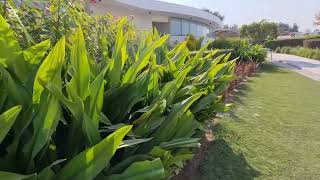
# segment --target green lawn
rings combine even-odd
[[[235,98],[236,102],[236,107],[231,113],[217,120],[218,125],[215,127],[216,139],[211,145],[207,155],[201,166],[201,171],[202,179],[208,180],[213,179],[233,179],[238,180],[243,179],[247,180],[254,179],[275,179],[279,180],[294,179],[305,180],[316,179],[320,179],[320,83],[306,78],[298,74],[280,69],[270,65],[265,65],[262,72],[256,77],[251,78],[245,87],[239,92]]]

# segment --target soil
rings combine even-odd
[[[214,136],[212,131],[211,129],[213,128],[206,128],[208,129],[206,133],[204,138],[200,141],[201,146],[197,149],[195,154],[192,160],[188,161],[186,165],[183,169],[182,172],[173,178],[175,180],[196,180],[200,179],[200,166],[202,161],[205,157],[207,153],[208,148],[211,142],[214,141]]]

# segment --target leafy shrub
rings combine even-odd
[[[281,48],[279,47],[278,46],[275,50],[276,53],[281,53]]]
[[[283,53],[290,54],[291,48],[289,47],[283,47],[282,49]]]
[[[249,59],[255,61],[259,62],[263,62],[266,58],[268,54],[267,48],[266,50],[262,45],[255,45],[250,48],[250,52],[251,54],[249,55]]]
[[[307,40],[303,41],[303,47],[308,48],[315,49],[316,48],[320,48],[320,39],[309,39],[311,40]]]
[[[111,16],[96,16],[93,18],[88,14],[86,12],[81,3],[77,1],[70,3],[61,3],[64,1],[58,0],[53,0],[47,8],[49,11],[45,10],[41,7],[35,6],[31,4],[24,3],[19,6],[14,6],[14,4],[8,4],[7,17],[8,22],[15,33],[22,48],[26,48],[32,45],[49,39],[52,43],[56,43],[60,38],[66,35],[71,35],[78,26],[81,25],[87,43],[88,51],[91,57],[101,61],[104,56],[100,54],[107,54],[113,41],[115,25],[111,25],[113,20]],[[131,28],[128,25],[126,27]]]
[[[238,57],[243,61],[252,61],[261,62],[265,60],[267,56],[267,51],[263,46],[259,45],[251,45],[246,39],[236,38],[218,38],[210,44],[209,48],[214,49],[218,48],[219,49],[230,49],[232,53],[233,58],[237,58]]]
[[[191,51],[195,51],[200,50],[204,39],[204,37],[200,37],[198,40],[195,36],[191,35],[188,35],[186,39],[187,43],[187,48]]]
[[[320,60],[320,49],[313,49],[301,47],[294,47],[296,48],[288,47],[278,48],[277,52],[281,53],[290,54],[294,55],[308,58],[318,60]]]
[[[192,157],[194,147],[198,146],[203,121],[219,112],[225,111],[227,106],[222,103],[222,95],[234,77],[235,60],[229,61],[229,56],[223,55],[213,58],[218,51],[212,51],[204,57],[208,44],[192,55],[187,48],[187,42],[183,42],[170,51],[165,44],[169,36],[160,37],[156,31],[138,35],[129,28],[125,19],[121,19],[103,29],[110,35],[110,39],[99,37],[98,41],[102,40],[108,42],[98,43],[96,49],[104,50],[90,54],[92,42],[84,37],[84,30],[81,24],[67,33],[58,31],[59,36],[47,36],[48,40],[36,42],[20,39],[20,31],[13,31],[3,17],[0,16],[0,148],[0,177],[7,179],[129,179],[161,179],[170,177],[182,167],[184,162]],[[70,16],[71,21],[77,21],[78,16]],[[55,44],[52,48],[51,41]]]

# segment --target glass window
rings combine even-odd
[[[181,19],[176,18],[172,18],[170,24],[170,31],[171,35],[176,36],[182,35],[181,34],[182,27],[181,24]]]
[[[196,36],[197,34],[197,24],[194,22],[190,22],[190,34]]]
[[[204,35],[204,28],[201,24],[197,24],[197,31],[196,36],[198,36],[199,37]]]
[[[182,20],[182,35],[186,35],[190,34],[190,22],[187,20]]]

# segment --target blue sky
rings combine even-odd
[[[304,31],[308,29],[312,30],[315,29],[313,23],[315,14],[320,11],[320,0],[161,0],[164,1],[186,5],[198,8],[202,8],[205,7],[214,11],[218,11],[222,13],[226,17],[224,23],[229,25],[236,24],[240,25],[249,23],[263,19],[265,19],[276,22],[282,22],[291,24],[296,23],[300,26],[300,31]]]

